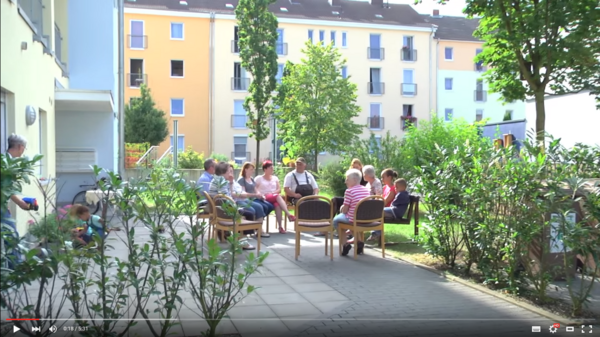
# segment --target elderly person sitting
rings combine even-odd
[[[333,225],[336,230],[340,222],[347,223],[352,223],[354,220],[354,216],[357,204],[363,199],[369,196],[370,194],[369,190],[360,184],[362,175],[361,172],[356,169],[351,169],[346,172],[346,184],[347,188],[344,195],[344,202],[340,210],[340,214],[336,215],[333,220]],[[346,242],[346,237],[342,235],[342,243],[343,247],[342,256],[347,256],[352,247],[349,243]],[[363,242],[358,242],[358,253],[362,253]]]
[[[383,186],[380,180],[376,176],[375,169],[372,165],[368,165],[363,167],[363,177],[367,183],[365,187],[369,189],[371,195],[383,195]]]

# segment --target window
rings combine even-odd
[[[370,103],[370,113],[368,127],[371,129],[381,129],[383,128],[381,114],[381,103]]]
[[[402,91],[402,95],[407,96],[412,96],[416,95],[416,91],[417,91],[416,85],[414,82],[414,70],[412,69],[403,69],[403,74]]]
[[[233,159],[237,161],[240,161],[240,163],[247,160],[247,141],[248,137],[246,136],[234,136],[234,146]]]
[[[413,105],[405,105],[407,104],[403,105],[403,116],[410,117],[414,116],[413,115]]]
[[[308,30],[308,40],[311,40],[309,41],[314,42],[314,38],[313,35],[314,33],[312,29]]]
[[[183,62],[182,60],[171,60],[171,77],[184,77],[184,73]]]
[[[46,132],[45,128],[47,127],[47,115],[46,111],[39,109],[38,114],[38,133],[39,139],[38,150],[38,154],[43,155],[43,159],[38,162],[39,168],[39,176],[43,178],[44,170],[46,154],[46,147],[47,143],[46,136]]]
[[[128,77],[129,81],[129,87],[135,88],[139,88],[142,84],[146,83],[146,77],[144,73],[144,59],[130,59],[130,73]]]
[[[130,20],[130,49],[145,49],[144,23],[144,21],[134,20]]]
[[[483,109],[477,109],[476,112],[476,121],[481,121],[483,118]]]
[[[236,26],[234,28],[234,38],[232,42],[232,53],[239,53],[239,43],[238,45],[239,37],[239,28],[240,27]]]
[[[513,119],[513,110],[506,110],[503,120],[506,121],[514,120]]]
[[[184,27],[183,23],[171,23],[171,39],[176,40],[182,40],[184,39],[184,35],[183,31]]]
[[[130,105],[134,104],[135,100],[139,98],[140,97],[130,97],[129,101],[129,105]]]
[[[324,43],[325,39],[325,32],[324,30],[320,30],[319,33],[319,41]]]
[[[278,37],[278,39],[276,45],[276,51],[278,55],[283,55],[287,54],[287,51],[285,50],[284,37],[284,30],[282,29],[277,29]]]
[[[375,152],[376,149],[380,149],[381,147],[381,136],[379,135],[375,135],[374,138],[374,143],[371,143],[370,141],[370,145],[369,152],[371,153]]]
[[[475,100],[477,102],[485,102],[486,100],[486,93],[483,89],[483,80],[479,79],[476,81]]]
[[[185,135],[177,135],[177,148],[178,152],[183,152],[185,151],[184,136]],[[170,138],[170,145],[172,148],[172,152],[174,149],[173,135],[171,135]]]
[[[171,99],[171,111],[170,115],[173,116],[183,117],[184,115],[184,99]]]
[[[370,34],[370,42],[369,53],[368,58],[372,60],[383,60],[383,50],[381,47],[381,36],[378,34]]]
[[[234,100],[234,113],[232,119],[232,127],[235,128],[242,129],[246,129],[247,127],[247,114],[243,106],[244,102],[244,100]]]
[[[377,136],[374,136],[377,148],[381,148],[381,136],[379,135],[375,135]]]
[[[445,47],[445,60],[450,61],[454,60],[453,59],[453,48],[451,47]]]
[[[341,73],[341,74],[344,79],[348,78],[347,67],[348,66],[342,66]]]
[[[483,63],[480,61],[475,63],[475,70],[478,71],[484,71]],[[479,55],[482,51],[482,49],[476,49],[476,56]]]
[[[330,33],[330,37],[332,45],[335,47],[337,46],[336,39],[336,31],[331,31]]]
[[[445,110],[445,121],[450,121],[452,118],[453,113],[453,109],[447,108]]]
[[[445,78],[445,90],[452,90],[453,88],[453,79],[451,78]]]
[[[342,32],[342,46],[343,48],[347,48],[348,44],[347,37],[347,32]]]
[[[8,122],[7,118],[5,98],[5,94],[2,90],[0,93],[0,123],[1,121],[0,129],[0,134],[1,142],[0,153],[4,153],[7,149],[7,143],[8,133],[7,126]]]
[[[374,95],[379,95],[383,94],[383,84],[381,81],[381,69],[379,68],[370,68],[370,77],[369,94]]]
[[[244,68],[242,67],[240,62],[234,62],[234,74],[232,86],[232,90],[239,91],[247,91],[249,86],[249,80],[246,76],[246,72]]]
[[[403,36],[403,49],[407,49],[412,50],[414,47],[414,37],[412,36]]]
[[[278,64],[278,71],[276,77],[277,83],[281,83],[282,81],[283,74],[284,70],[284,64]]]
[[[414,37],[412,36],[403,36],[402,56],[401,54],[401,56],[403,61],[416,61],[416,52],[414,49]]]

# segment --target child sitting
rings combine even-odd
[[[402,178],[398,178],[394,183],[396,194],[390,206],[384,208],[384,215],[386,219],[401,219],[408,208],[410,204],[410,198],[409,194],[406,190],[407,186],[407,181]],[[366,241],[379,241],[381,237],[381,231],[374,231],[371,235]]]
[[[98,235],[100,238],[105,239],[110,231],[115,230],[108,227],[108,224],[106,227],[106,232],[104,227],[105,221],[99,216],[95,215],[91,215],[88,207],[81,205],[73,205],[71,213],[76,217],[79,222],[81,229],[79,232],[79,240],[77,240],[79,244],[85,243],[86,244],[90,243],[94,234]]]

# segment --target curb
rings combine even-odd
[[[549,319],[555,322],[568,326],[574,326],[584,324],[596,323],[598,322],[591,319],[576,320],[555,314],[524,302],[516,300],[510,297],[498,292],[468,281],[461,278],[436,269],[417,262],[412,261],[408,259],[396,257],[386,252],[385,255],[393,259],[405,262],[422,269],[436,274],[450,281],[455,282],[473,289],[495,297]],[[381,253],[381,248],[370,247],[371,250]]]

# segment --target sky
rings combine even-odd
[[[432,14],[434,9],[440,9],[440,15],[455,16],[466,16],[461,12],[465,5],[465,0],[450,0],[444,5],[437,4],[437,0],[422,0],[422,3],[414,5],[414,0],[389,0],[390,4],[398,3],[399,4],[408,4],[412,5],[415,10],[421,14]]]

